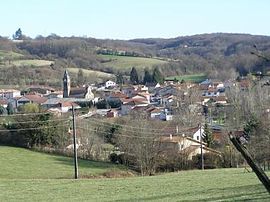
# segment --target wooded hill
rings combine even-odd
[[[6,72],[12,71],[23,77],[28,78],[37,71],[39,72],[39,77],[34,79],[33,82],[37,82],[42,79],[45,84],[48,80],[48,73],[52,78],[51,72],[56,71],[52,74],[57,76],[54,80],[55,83],[65,68],[79,68],[95,70],[113,74],[122,73],[128,76],[132,67],[136,67],[142,76],[144,67],[151,69],[157,65],[165,76],[171,76],[196,73],[205,73],[208,77],[221,79],[223,80],[234,77],[236,72],[241,75],[245,75],[249,72],[265,72],[269,71],[270,62],[250,53],[253,52],[267,56],[270,56],[270,37],[244,34],[215,33],[164,39],[155,38],[151,39],[115,40],[104,40],[91,38],[73,37],[61,37],[54,34],[47,37],[38,36],[35,39],[27,38],[22,41],[14,42],[3,37],[0,37],[0,50],[2,50],[0,57],[0,68],[11,67],[13,68],[5,68]],[[13,60],[21,60],[30,59],[49,61],[53,61],[53,63],[46,64],[40,68],[40,65],[24,63],[20,65]],[[12,72],[0,77],[1,84],[4,78],[9,78],[9,84],[12,80]],[[24,66],[24,71],[20,70],[19,66]],[[31,65],[31,70],[26,67]],[[36,68],[39,65],[38,71]]]

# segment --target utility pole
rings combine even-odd
[[[201,156],[201,170],[204,170],[204,161],[203,150],[202,135],[202,131],[201,130],[202,124],[200,123],[199,125],[200,129],[199,127],[200,133],[200,142]]]
[[[72,112],[73,128],[73,140],[74,156],[74,161],[75,175],[75,179],[78,179],[78,167],[77,152],[77,146],[76,141],[77,143],[76,136],[76,131],[75,116],[74,107],[72,104]]]
[[[256,164],[248,151],[245,147],[241,145],[234,135],[233,136],[231,131],[229,134],[229,137],[231,141],[235,147],[242,155],[252,169],[255,173],[264,186],[270,195],[270,181],[268,177],[262,169],[258,166]]]

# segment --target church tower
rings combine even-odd
[[[68,98],[70,94],[70,78],[67,70],[65,70],[63,78],[63,98]]]

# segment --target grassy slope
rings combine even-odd
[[[269,201],[269,195],[257,179],[253,173],[244,173],[244,170],[230,169],[223,169],[221,170],[195,171],[188,171],[151,177],[137,177],[118,179],[106,179],[74,180],[23,180],[19,179],[13,180],[1,180],[0,185],[0,198],[4,201],[9,201],[13,200],[18,201],[48,201],[52,200],[57,201],[134,201],[242,201],[246,200]]]
[[[6,51],[0,50],[0,59],[4,59],[9,58],[14,59],[18,58],[23,57],[23,55],[15,52],[10,51]]]
[[[73,159],[66,157],[54,155],[50,155],[42,153],[26,150],[27,149],[0,146],[0,164],[1,166],[0,179],[44,179],[67,178],[73,178],[74,171],[73,170]],[[105,163],[90,161],[79,160],[80,174],[86,176],[93,176],[101,174],[112,169],[117,170],[121,168],[109,163]]]
[[[193,75],[189,75],[175,76],[168,77],[164,80],[172,80],[176,78],[179,81],[183,80],[189,82],[196,82],[198,83],[203,81],[208,77],[204,74],[191,74]]]
[[[105,55],[99,55],[100,58],[107,60],[112,59],[110,60],[112,61],[103,63],[104,65],[108,67],[112,67],[116,69],[131,69],[131,67],[142,68],[148,67],[150,68],[154,65],[167,63],[167,62],[162,60],[150,58],[136,57],[123,56]]]
[[[83,70],[83,74],[86,76],[95,76],[99,78],[111,78],[115,76],[112,74],[107,73],[99,71],[85,69],[81,69]],[[76,74],[78,73],[79,69],[80,68],[67,68],[69,72]]]
[[[10,64],[6,61],[4,65],[5,66],[13,66],[11,65],[18,66],[34,66],[38,67],[43,66],[49,66],[53,61],[46,60],[32,59],[31,60],[27,59],[21,59],[25,56],[23,55],[15,52],[9,51],[4,51],[0,50],[0,60],[5,59],[6,59],[10,58],[11,60]]]
[[[269,201],[269,195],[259,182],[254,173],[250,173],[244,172],[244,169],[226,169],[197,171],[186,171],[150,177],[137,177],[113,179],[87,179],[81,180],[59,179],[21,179],[24,178],[29,178],[28,174],[35,178],[57,178],[60,176],[69,176],[72,171],[71,160],[63,157],[47,155],[16,148],[0,147],[0,163],[1,167],[0,186],[0,201],[87,201],[186,201],[242,201],[246,200],[259,201]],[[80,166],[80,172],[87,171],[93,173],[96,168],[85,162],[85,166]]]
[[[47,60],[32,59],[30,60],[15,60],[11,62],[12,65],[19,66],[33,66],[37,67],[44,66],[48,66],[52,64],[53,63],[55,62]]]

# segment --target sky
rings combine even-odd
[[[78,36],[98,38],[103,39],[107,38],[112,39],[156,38],[170,38],[182,36],[198,34],[223,32],[228,33],[246,33],[260,35],[270,35],[270,27],[268,23],[270,19],[270,0],[1,0],[0,7],[0,36],[4,36],[11,37],[19,27],[24,34],[33,38],[39,35],[47,36],[53,33],[62,36]]]

